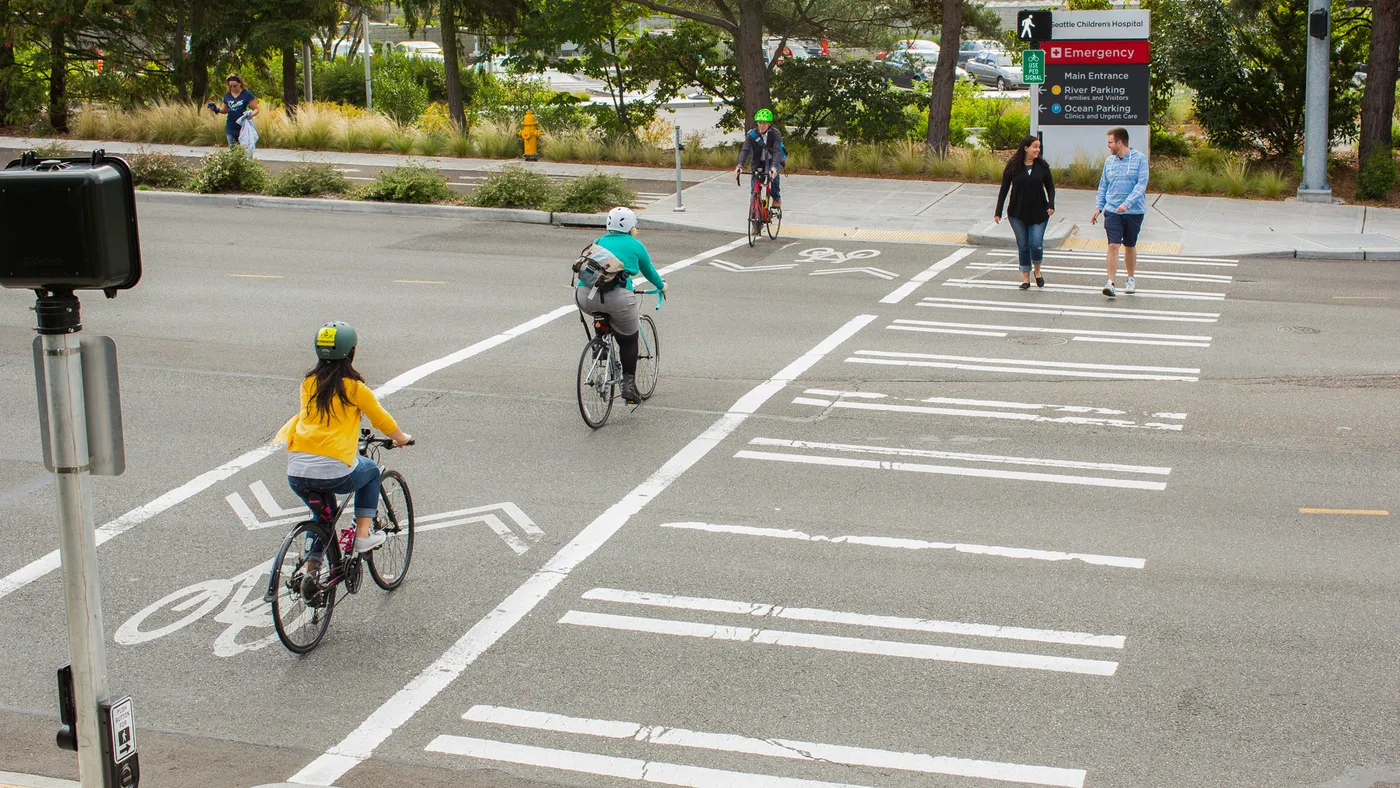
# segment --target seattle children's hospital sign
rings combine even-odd
[[[1040,94],[1037,118],[1044,142],[1045,157],[1055,166],[1065,166],[1084,153],[1097,161],[1106,155],[1105,136],[1109,129],[1121,126],[1128,130],[1132,147],[1148,154],[1150,89],[1149,66],[1150,12],[1143,10],[1118,11],[1055,11],[1053,17],[1054,38],[1041,44],[1046,53],[1045,81]]]

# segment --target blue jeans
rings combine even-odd
[[[232,131],[226,128],[226,139],[229,146],[231,147],[239,144],[239,131]]]
[[[353,469],[345,476],[338,479],[312,479],[295,476],[288,476],[288,483],[295,494],[306,502],[310,491],[318,490],[341,494],[354,493],[354,513],[356,517],[374,517],[377,512],[380,493],[380,474],[378,466],[366,457],[359,456]]]
[[[1036,224],[1029,224],[1022,220],[1014,217],[1008,217],[1016,239],[1020,272],[1031,272],[1033,265],[1037,266],[1042,263],[1044,254],[1043,241],[1048,222]]]

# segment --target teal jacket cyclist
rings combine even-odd
[[[625,400],[632,403],[640,400],[635,381],[639,352],[640,308],[634,285],[635,277],[642,276],[664,294],[668,295],[665,282],[655,268],[646,247],[634,237],[637,225],[637,216],[629,207],[616,207],[608,214],[607,225],[608,233],[593,241],[621,260],[627,274],[614,289],[604,291],[576,282],[575,303],[586,314],[607,314],[619,347],[624,376],[620,392]]]
[[[780,131],[772,127],[773,115],[770,109],[761,109],[755,115],[757,129],[746,132],[745,139],[736,168],[736,175],[741,172],[745,163],[752,157],[755,174],[766,169],[769,180],[773,208],[781,209],[780,174],[785,161],[784,149]]]

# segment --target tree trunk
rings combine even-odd
[[[188,56],[185,50],[186,18],[184,7],[177,7],[175,11],[176,23],[172,46],[171,64],[177,93],[177,98],[181,103],[190,101]]]
[[[15,67],[15,53],[12,35],[12,16],[14,12],[10,7],[10,0],[0,0],[0,125],[4,125],[10,110],[11,84]]]
[[[460,49],[457,34],[457,28],[455,0],[440,0],[441,33],[445,70],[445,81],[449,114],[453,124],[461,131],[466,131],[465,113],[460,74]]]
[[[940,50],[930,95],[927,136],[926,140],[928,149],[944,158],[948,153],[951,110],[955,84],[955,69],[957,62],[964,7],[963,0],[942,0],[942,18]],[[938,0],[929,0],[930,12],[935,12],[934,4]]]
[[[285,46],[281,48],[282,60],[282,98],[284,106],[289,117],[295,117],[299,98],[298,83],[298,69],[297,46]]]
[[[1397,73],[1397,46],[1400,41],[1400,0],[1374,0],[1372,8],[1371,38],[1366,80],[1362,104],[1358,162],[1365,164],[1374,153],[1392,150],[1392,118],[1395,106],[1395,88]]]
[[[53,129],[58,132],[68,132],[68,112],[66,92],[66,24],[56,23],[50,27],[49,35],[50,55],[50,69],[48,107],[48,120]]]
[[[763,54],[763,0],[739,0],[739,23],[734,35],[734,51],[739,75],[744,95],[745,129],[754,127],[753,115],[760,109],[771,107],[768,64]]]
[[[189,56],[186,61],[188,65],[191,84],[191,94],[199,101],[211,99],[217,102],[223,95],[209,96],[209,65],[212,59],[206,39],[207,9],[206,0],[192,0],[189,33],[191,37]]]

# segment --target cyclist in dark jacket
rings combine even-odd
[[[780,173],[785,160],[780,132],[772,126],[773,115],[770,109],[761,109],[755,115],[757,129],[746,132],[745,140],[736,169],[736,175],[742,171],[745,164],[752,156],[754,172],[758,173],[766,169],[770,183],[770,191],[772,199],[772,208],[781,209],[780,182]]]

